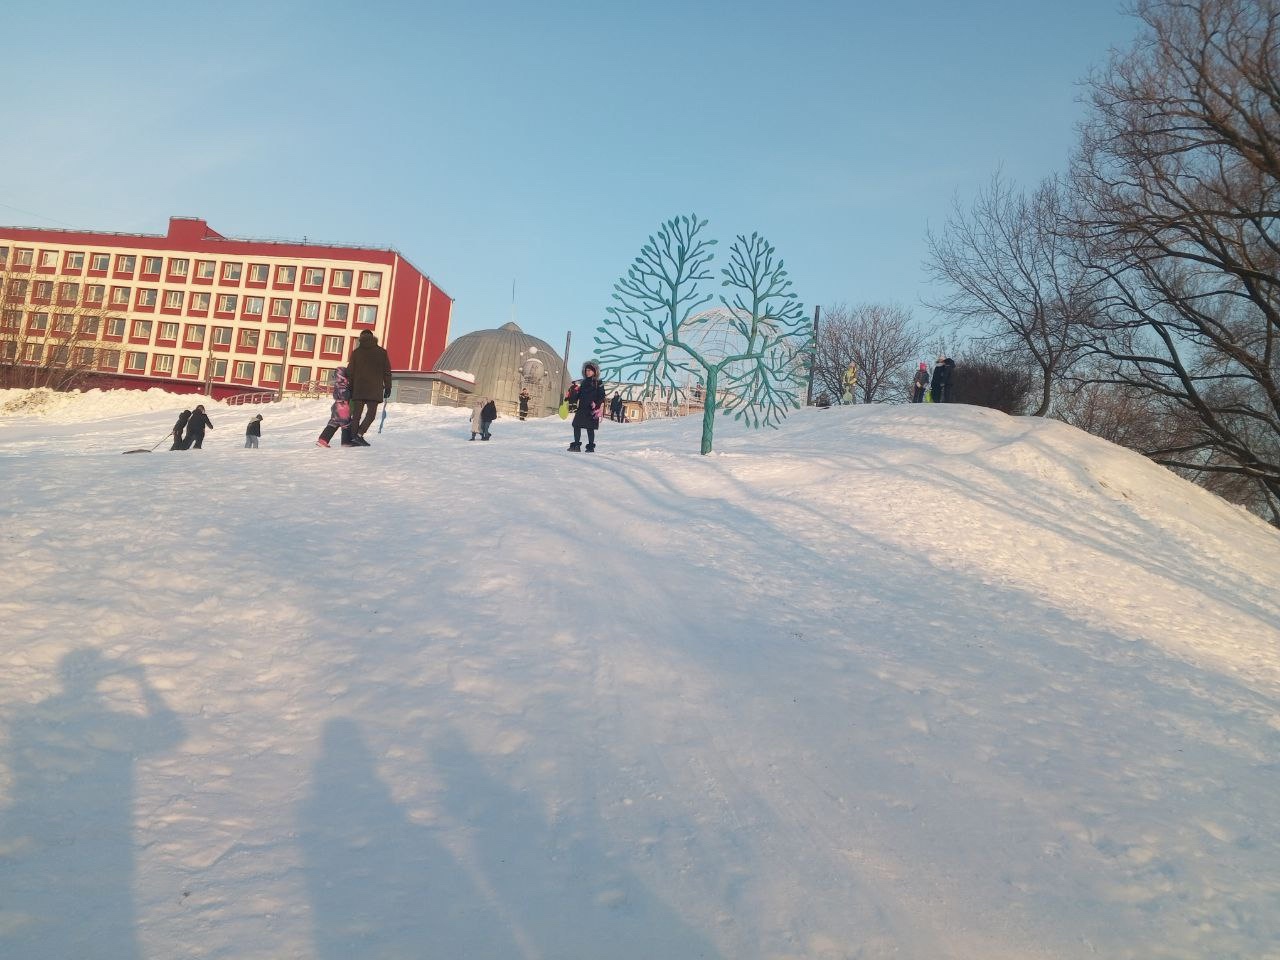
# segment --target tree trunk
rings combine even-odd
[[[701,446],[700,452],[704,455],[711,452],[712,446],[717,393],[718,367],[711,367],[707,372],[705,388]]]

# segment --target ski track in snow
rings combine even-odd
[[[154,395],[61,398],[45,410],[0,418],[0,468],[6,481],[4,646],[1,650],[0,955],[61,960],[93,944],[101,957],[281,958],[397,957],[629,958],[1280,958],[1280,764],[1280,540],[1274,530],[1132,454],[1061,425],[958,406],[801,410],[779,431],[750,432],[720,420],[714,455],[698,457],[695,422],[603,425],[598,455],[566,454],[566,424],[499,419],[492,443],[467,443],[466,412],[395,405],[370,451],[311,448],[328,403],[296,400],[265,408],[263,450],[241,450],[244,423],[257,411],[209,405],[214,425],[202,452],[119,455],[163,434],[180,404]]]

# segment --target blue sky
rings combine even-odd
[[[0,65],[6,95],[0,223],[162,233],[170,215],[202,216],[224,235],[393,245],[457,299],[451,337],[510,321],[514,280],[516,322],[559,349],[572,329],[574,362],[583,359],[611,301],[612,288],[654,228],[674,214],[697,212],[725,249],[737,233],[758,231],[776,245],[806,306],[871,301],[905,304],[927,328],[924,231],[944,223],[954,197],[967,198],[997,170],[1025,186],[1064,166],[1081,113],[1079,81],[1136,32],[1117,0],[870,3],[852,2],[496,2],[244,3],[60,3],[55,0],[5,10],[6,53]]]

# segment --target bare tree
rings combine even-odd
[[[1040,375],[1040,400],[1033,416],[1045,416],[1050,408],[1055,381],[1079,353],[1079,326],[1091,314],[1095,278],[1080,263],[1068,234],[1063,230],[1063,194],[1057,180],[1047,179],[1030,195],[1015,192],[997,173],[966,212],[958,200],[941,235],[928,234],[929,257],[925,264],[932,277],[949,288],[941,298],[928,304],[970,330],[980,331],[974,339],[992,360],[1018,366],[1029,362]]]
[[[102,338],[107,317],[102,299],[95,300],[78,278],[36,274],[12,268],[7,261],[0,271],[0,387],[69,390],[83,385],[98,368],[105,344]]]
[[[699,282],[713,278],[709,268],[716,241],[700,235],[708,221],[682,216],[665,222],[643,247],[626,275],[614,286],[617,305],[607,309],[613,321],[598,328],[597,343],[604,376],[639,383],[643,395],[665,395],[679,403],[692,381],[704,401],[701,453],[711,453],[716,412],[720,406],[752,426],[776,426],[798,402],[811,344],[811,331],[781,259],[764,237],[739,235],[729,252],[729,265],[720,272],[729,294],[720,296],[720,309],[698,311],[713,298],[699,291]]]
[[[1091,351],[1105,369],[1101,381],[1146,392],[1180,414],[1180,428],[1164,446],[1147,452],[1160,463],[1200,475],[1223,473],[1246,476],[1264,492],[1274,517],[1280,500],[1280,230],[1280,11],[1276,0],[1139,0],[1136,12],[1145,27],[1132,50],[1118,54],[1091,83],[1091,110],[1072,171],[1079,206],[1073,216],[1088,264],[1105,280]]]
[[[856,369],[856,395],[863,403],[886,402],[905,402],[909,397],[910,378],[923,348],[924,338],[914,326],[910,311],[900,306],[867,303],[854,305],[837,304],[822,310],[816,343],[814,374],[815,386],[830,396],[841,397],[845,389],[845,376],[851,365]]]

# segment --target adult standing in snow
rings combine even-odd
[[[483,420],[484,398],[479,398],[475,401],[470,421],[471,433],[470,440],[473,441],[482,433],[484,425]]]
[[[611,420],[619,423],[623,422],[623,402],[619,392],[615,392],[610,401],[610,412]]]
[[[261,423],[263,419],[262,415],[258,414],[249,422],[246,428],[246,433],[245,448],[258,448],[261,434]]]
[[[926,362],[921,361],[914,376],[911,403],[923,403],[925,392],[929,384],[930,376]]]
[[[498,415],[495,401],[491,397],[481,410],[481,439],[485,441],[490,440],[490,427],[493,421],[497,419]]]
[[[939,355],[933,370],[930,385],[930,393],[932,402],[936,404],[943,402],[944,385],[949,371],[945,364],[945,356]]]
[[[528,412],[530,399],[530,395],[527,389],[522,389],[519,394],[518,407],[518,418],[522,421],[526,420]]]
[[[943,385],[943,402],[951,403],[955,378],[955,361],[949,357],[944,357],[943,363],[946,369],[946,374]]]
[[[169,450],[179,450],[184,449],[183,440],[185,427],[191,415],[191,410],[185,410],[180,413],[176,422],[172,430],[173,443]]]
[[[582,369],[582,380],[572,383],[566,398],[571,406],[577,403],[572,423],[574,439],[567,449],[577,452],[582,450],[581,432],[584,428],[587,432],[586,452],[595,452],[595,432],[600,425],[606,394],[600,378],[599,365],[593,360],[584,363]]]
[[[390,396],[392,381],[390,361],[386,350],[379,345],[372,331],[366,329],[360,333],[358,344],[352,352],[347,364],[347,371],[351,386],[351,442],[358,446],[370,446],[364,435],[375,419],[379,404]]]
[[[206,429],[212,430],[212,424],[205,412],[203,405],[197,405],[192,412],[187,422],[185,438],[183,444],[183,449],[202,449],[203,440]]]

